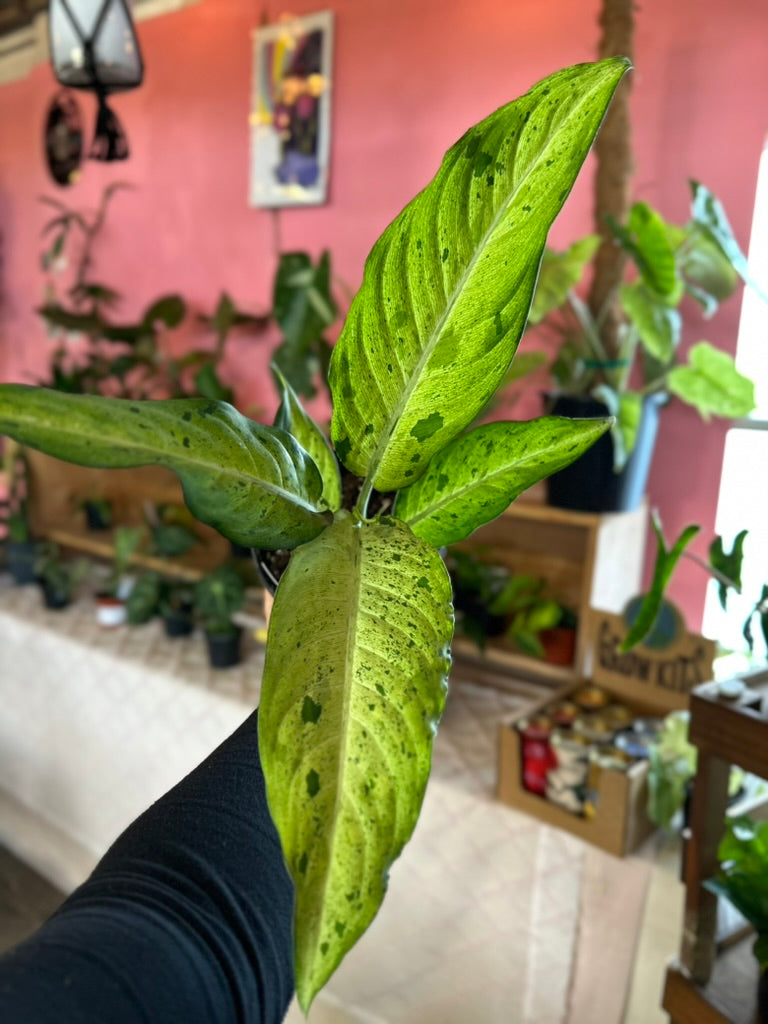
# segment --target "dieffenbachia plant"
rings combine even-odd
[[[329,377],[333,400],[332,449],[287,386],[276,426],[254,424],[225,403],[196,399],[139,402],[70,395],[13,384],[0,386],[0,430],[51,455],[89,466],[116,467],[161,464],[178,473],[190,511],[238,544],[269,550],[294,549],[278,588],[270,624],[261,696],[258,739],[271,810],[295,886],[295,971],[299,1001],[305,1009],[370,922],[383,899],[388,870],[415,827],[429,772],[432,744],[446,696],[453,621],[450,580],[438,550],[500,514],[521,491],[578,457],[609,426],[606,421],[547,418],[467,428],[503,380],[523,332],[549,227],[566,199],[628,61],[615,58],[562,70],[472,128],[449,150],[434,180],[403,210],[376,243],[366,263],[364,279],[334,351]],[[360,480],[355,508],[341,508],[339,462]],[[392,516],[368,514],[373,491],[397,493]]]

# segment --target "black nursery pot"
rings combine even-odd
[[[16,584],[20,585],[37,582],[35,567],[36,552],[37,546],[35,541],[15,541],[7,540],[6,545],[6,558],[9,571]]]
[[[610,433],[606,433],[576,461],[547,479],[548,504],[556,507],[587,512],[607,512],[632,511],[639,506],[645,493],[655,446],[660,410],[666,400],[665,396],[656,394],[645,397],[635,446],[623,470],[616,474],[613,469],[613,441]],[[608,408],[601,402],[591,397],[561,395],[550,395],[545,397],[547,414],[577,418],[592,418],[609,416]]]
[[[41,590],[45,607],[52,610],[60,610],[66,608],[72,602],[69,594],[53,587],[44,581],[40,581]]]
[[[768,1024],[768,966],[761,973],[758,985],[757,1008],[757,1024]]]
[[[240,652],[242,632],[241,627],[237,627],[233,633],[205,633],[211,667],[216,668],[227,668],[239,664],[241,660],[241,652]]]
[[[109,529],[111,524],[104,511],[100,503],[88,501],[84,501],[83,506],[87,526],[89,530],[96,531],[103,531]]]
[[[164,629],[167,637],[172,638],[187,636],[192,633],[194,625],[192,614],[181,612],[175,612],[163,616]]]

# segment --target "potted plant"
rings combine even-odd
[[[113,559],[110,573],[104,585],[96,594],[96,604],[97,620],[101,625],[109,627],[121,625],[127,621],[126,600],[130,593],[133,582],[127,575],[127,569],[144,536],[144,528],[121,526],[115,529],[113,536]]]
[[[32,537],[28,519],[28,462],[22,447],[14,446],[5,453],[6,475],[9,482],[7,508],[5,517],[6,535],[5,545],[7,565],[13,579],[19,585],[36,582],[35,561],[37,549],[37,541]]]
[[[555,389],[547,395],[547,412],[575,417],[612,415],[616,419],[609,436],[604,437],[584,457],[548,480],[549,501],[556,506],[592,511],[609,511],[636,508],[643,496],[654,447],[660,409],[674,396],[695,408],[706,419],[712,415],[733,418],[747,415],[754,407],[753,383],[738,372],[731,357],[703,340],[690,348],[686,362],[681,364],[678,352],[684,328],[680,307],[686,296],[698,302],[705,317],[711,317],[737,287],[740,275],[749,285],[747,266],[718,199],[700,183],[691,180],[691,214],[685,225],[672,224],[645,202],[634,203],[624,224],[609,220],[618,261],[627,269],[622,284],[597,305],[584,300],[577,289],[600,248],[599,236],[584,237],[562,252],[546,249],[528,324],[555,343],[555,355],[550,368]]]
[[[113,514],[112,505],[110,501],[104,497],[95,495],[82,500],[81,507],[84,512],[87,528],[93,531],[103,531],[108,529],[112,526]]]
[[[546,660],[553,664],[571,665],[575,657],[576,616],[547,592],[547,581],[527,574],[512,574],[504,567],[487,563],[467,550],[451,549],[448,559],[457,614],[457,628],[476,642],[482,651],[488,639],[503,636],[523,654]]]
[[[163,577],[155,571],[143,574],[135,583],[126,601],[127,622],[132,625],[144,624],[156,615],[162,617],[166,634],[170,638],[189,635],[194,627],[194,596],[193,587],[188,583]]]
[[[50,609],[59,610],[68,606],[72,601],[76,589],[85,578],[89,569],[89,562],[84,559],[69,561],[64,560],[58,545],[52,541],[47,540],[38,543],[34,566],[36,578],[41,587],[45,606]]]
[[[726,821],[725,832],[718,849],[720,869],[717,875],[704,883],[712,892],[727,898],[755,929],[756,935],[753,951],[759,966],[758,1001],[758,1024],[768,1024],[768,822],[756,822],[747,817],[740,817]]]
[[[239,663],[242,628],[232,620],[232,616],[242,607],[245,594],[243,582],[237,572],[231,566],[224,564],[202,577],[194,587],[194,603],[196,615],[205,633],[211,667],[219,668],[231,667]]]
[[[203,399],[140,402],[0,384],[0,429],[57,457],[110,468],[159,463],[178,473],[192,514],[245,547],[292,552],[275,594],[262,679],[258,740],[269,805],[295,886],[294,937],[296,990],[304,1011],[373,918],[383,898],[389,868],[413,832],[429,774],[432,743],[445,702],[453,624],[450,580],[439,552],[500,514],[522,491],[573,460],[609,427],[608,421],[546,417],[528,422],[496,422],[466,431],[503,380],[525,327],[547,233],[567,196],[629,61],[621,57],[558,71],[469,130],[447,153],[433,181],[403,210],[375,244],[330,362],[329,381],[333,398],[332,449],[296,399],[289,429],[255,423],[224,403]],[[357,479],[341,499],[339,463]],[[385,514],[372,511],[375,495],[395,495]]]

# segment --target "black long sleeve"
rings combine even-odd
[[[145,812],[118,838],[89,878],[33,936],[0,959],[0,1021],[7,1024],[275,1024],[283,1020],[293,991],[292,928],[293,887],[283,862],[277,834],[269,816],[257,746],[256,713],[193,772]]]

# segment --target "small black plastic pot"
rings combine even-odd
[[[70,594],[57,588],[53,587],[45,580],[39,580],[45,607],[52,610],[60,610],[65,608],[70,605],[71,601]]]
[[[757,1008],[757,1024],[768,1024],[768,966],[761,972],[758,985]]]
[[[9,571],[16,584],[20,585],[38,582],[35,570],[35,563],[37,551],[37,545],[35,541],[18,541],[6,540],[6,560]]]
[[[241,645],[242,631],[241,627],[234,627],[233,632],[221,633],[205,632],[211,667],[221,669],[231,667],[241,663]]]
[[[82,503],[88,529],[94,531],[103,531],[109,529],[111,525],[111,513],[107,504],[107,506],[102,502],[86,500]]]
[[[163,616],[164,629],[167,637],[172,638],[187,636],[192,633],[194,626],[194,621],[191,613],[183,611],[174,611],[168,613]]]

